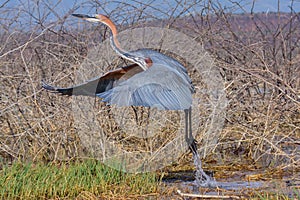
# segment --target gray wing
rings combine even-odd
[[[127,80],[119,84],[115,87],[109,90],[102,93],[96,94],[106,102],[109,104],[114,104],[118,106],[133,106],[156,107],[162,110],[180,110],[187,109],[191,106],[192,102],[192,92],[190,84],[184,77],[179,76],[177,72],[172,70],[164,65],[159,64],[155,64],[147,70],[133,76]]]
[[[50,91],[64,95],[73,96],[71,95],[93,96],[111,89],[120,81],[126,80],[127,79],[134,75],[143,71],[137,64],[134,64],[124,67],[108,72],[101,76],[90,80],[82,84],[66,88],[61,88],[49,85],[42,81],[42,87],[47,90]]]
[[[157,64],[164,65],[165,68],[167,68],[175,73],[177,73],[178,76],[184,79],[185,79],[186,82],[188,82],[193,93],[195,93],[195,89],[189,76],[186,68],[177,60],[171,57],[161,53],[154,50],[148,49],[139,49],[131,53],[136,54],[136,56],[146,57],[151,58],[152,62]]]

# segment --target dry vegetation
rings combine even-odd
[[[225,124],[215,149],[209,154],[216,162],[222,164],[250,163],[259,166],[294,170],[299,169],[300,133],[300,15],[292,9],[290,13],[234,14],[222,9],[217,3],[208,2],[204,5],[179,1],[176,12],[161,20],[145,8],[154,6],[142,4],[137,7],[120,3],[118,8],[107,14],[124,29],[129,26],[164,26],[187,33],[199,41],[212,56],[224,80],[228,102]],[[1,129],[0,136],[0,161],[7,163],[15,160],[46,161],[67,160],[91,155],[80,142],[72,113],[72,99],[47,93],[41,89],[41,79],[62,86],[67,86],[75,83],[76,72],[90,49],[97,45],[109,35],[104,26],[97,26],[71,19],[70,13],[81,11],[76,5],[64,15],[55,12],[55,4],[51,5],[44,1],[32,1],[30,6],[20,5],[19,9],[11,5],[9,0],[0,5],[0,83],[1,87],[0,116]],[[126,148],[130,149],[139,145],[149,150],[149,141],[143,141],[120,135],[116,136],[120,128],[112,121],[107,126],[103,125],[112,139],[121,140]],[[97,103],[96,110],[105,110],[97,113],[98,119],[106,122],[110,118],[109,109]],[[90,7],[92,11],[102,10],[97,1],[89,1],[85,5]],[[161,131],[167,136],[174,132],[175,125]],[[193,71],[189,71],[195,83],[200,83]],[[162,136],[157,139],[161,145],[165,142]],[[146,117],[139,109],[135,114]],[[192,7],[197,7],[195,14]],[[157,11],[163,13],[163,9]]]

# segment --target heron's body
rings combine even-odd
[[[192,95],[195,91],[191,80],[185,67],[176,60],[166,55],[156,51],[148,49],[142,49],[128,52],[120,48],[120,44],[116,38],[117,34],[117,30],[115,26],[109,18],[103,15],[97,15],[91,16],[78,14],[73,15],[93,22],[100,22],[108,26],[111,30],[112,34],[111,41],[111,45],[117,54],[133,63],[133,64],[113,70],[82,84],[67,88],[60,88],[51,86],[43,82],[43,87],[48,90],[69,96],[74,95],[93,96],[97,96],[109,104],[120,106],[134,106],[155,107],[162,110],[184,110],[185,114],[185,121],[186,125],[185,138],[188,146],[192,151],[194,156],[198,156],[196,144],[192,134],[191,110],[192,102]],[[209,181],[209,177],[203,171],[202,175]]]
[[[151,58],[152,63],[150,67],[145,71],[140,68],[138,64],[134,64],[108,72],[102,76],[93,79],[85,83],[69,88],[60,88],[54,87],[44,84],[44,88],[58,92],[64,95],[73,95],[96,96],[102,98],[102,101],[119,106],[133,106],[156,107],[162,110],[181,110],[190,109],[192,102],[192,93],[195,93],[194,88],[185,68],[177,61],[170,57],[156,51],[148,49],[141,49],[135,51],[129,52],[133,55],[142,57]]]

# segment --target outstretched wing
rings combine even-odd
[[[110,71],[99,77],[97,77],[86,82],[72,87],[65,88],[61,88],[49,85],[42,81],[42,87],[47,90],[64,95],[73,96],[71,95],[93,96],[111,89],[115,86],[117,82],[126,80],[134,75],[143,71],[137,64],[133,64],[123,67],[119,68],[115,70]]]
[[[192,89],[189,82],[184,79],[174,70],[172,70],[164,65],[155,64],[147,70],[133,76],[127,80],[119,84],[115,87],[102,93],[97,94],[98,97],[102,98],[102,101],[119,106],[134,106],[155,107],[161,110],[182,110],[187,109],[191,106],[192,102]]]

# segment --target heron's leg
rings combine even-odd
[[[185,113],[185,139],[187,144],[189,148],[190,150],[191,148],[190,144],[191,144],[189,132],[189,109],[185,109],[184,111]]]
[[[215,187],[216,185],[215,181],[208,175],[206,174],[202,168],[202,163],[199,155],[197,149],[197,144],[192,134],[192,115],[191,111],[192,111],[191,107],[188,109],[184,110],[185,112],[186,133],[186,140],[189,148],[192,152],[193,154],[194,164],[196,168],[196,173],[195,175],[196,181],[199,186],[210,187]]]
[[[184,110],[185,114],[185,139],[190,150],[191,150],[193,154],[194,156],[197,152],[197,147],[196,142],[192,134],[192,126],[191,111],[191,107],[188,109],[186,109]]]
[[[193,136],[192,133],[192,110],[191,106],[188,110],[188,122],[189,134],[188,132],[189,136],[189,147],[193,154],[193,155],[196,154],[197,154],[197,145],[196,141]]]

